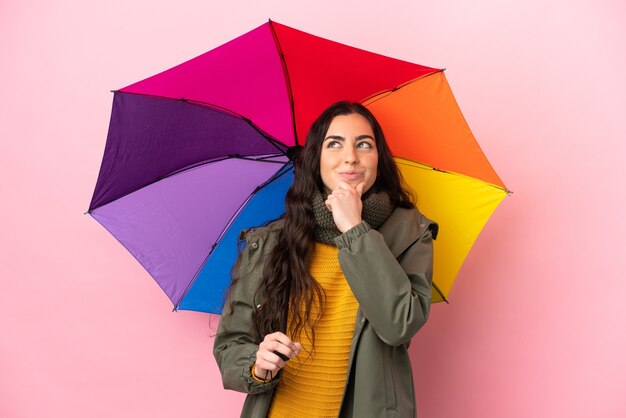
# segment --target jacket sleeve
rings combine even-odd
[[[279,379],[275,378],[269,382],[263,383],[252,379],[251,369],[256,359],[256,354],[258,347],[251,334],[252,324],[252,314],[254,307],[254,295],[256,290],[251,279],[253,264],[262,265],[260,258],[252,255],[248,244],[241,254],[234,276],[238,281],[232,287],[224,306],[217,333],[214,342],[213,352],[221,373],[224,388],[251,394],[257,394],[269,391],[277,384]]]
[[[420,218],[417,223],[415,234],[408,242],[407,247],[393,248],[400,253],[394,256],[383,235],[369,226],[365,221],[335,239],[339,249],[339,262],[350,286],[367,320],[381,340],[387,344],[394,346],[407,343],[425,323],[430,312],[433,256],[433,232],[435,235],[438,226],[419,214]],[[401,224],[396,233],[403,234]]]

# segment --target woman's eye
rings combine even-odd
[[[372,148],[372,144],[369,143],[364,141],[357,144],[357,148]]]
[[[328,148],[336,148],[340,147],[340,145],[339,141],[330,141],[327,145]]]

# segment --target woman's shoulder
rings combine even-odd
[[[278,219],[266,225],[242,230],[239,236],[239,248],[240,252],[238,260],[238,273],[240,277],[246,277],[245,282],[248,284],[244,288],[250,291],[256,290],[261,276],[260,274],[251,274],[254,272],[258,273],[262,271],[262,268],[265,258],[276,244],[278,240],[278,234],[283,227],[284,223],[284,219]]]
[[[405,208],[397,207],[383,225],[378,230],[385,238],[385,240],[390,247],[404,248],[428,234],[430,234],[434,240],[438,233],[438,227],[437,223],[427,217],[415,208]]]
[[[246,229],[242,231],[241,230],[240,239],[250,240],[263,239],[269,236],[276,235],[283,229],[284,225],[284,218],[279,218],[263,226]]]
[[[434,221],[430,219],[422,213],[416,208],[407,208],[397,207],[389,218],[386,223],[390,223],[393,225],[399,225],[405,228],[409,228],[414,230],[417,232],[422,232],[425,230],[430,230],[435,238],[438,231],[438,224]]]

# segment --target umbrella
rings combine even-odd
[[[433,298],[435,302],[446,299],[457,274],[472,245],[490,215],[508,192],[477,144],[454,99],[443,70],[402,61],[327,40],[271,21],[217,48],[163,72],[115,91],[110,125],[99,176],[88,212],[101,224],[144,266],[178,309],[220,313],[232,266],[238,254],[238,232],[279,217],[284,211],[284,196],[293,178],[292,151],[303,143],[309,126],[325,107],[339,100],[362,101],[379,119],[408,186],[415,191],[421,212],[440,223],[440,234],[435,243]]]

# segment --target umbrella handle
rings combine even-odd
[[[290,360],[288,359],[290,358],[285,355],[277,351],[273,351],[273,353],[279,356],[282,360],[286,362],[286,361]]]

